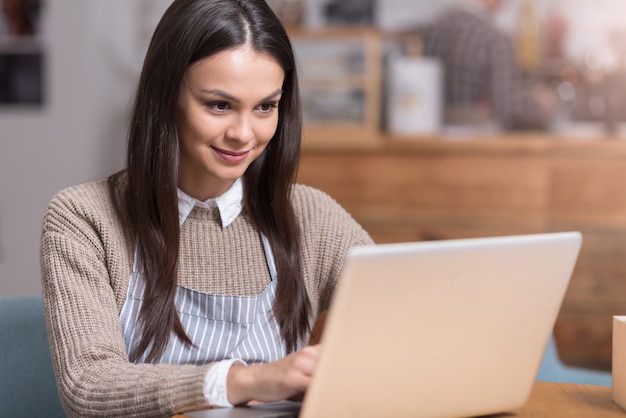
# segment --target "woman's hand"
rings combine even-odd
[[[253,400],[264,402],[278,401],[296,397],[304,392],[308,388],[316,365],[319,352],[319,345],[310,345],[277,361],[271,363],[248,366],[235,364],[230,368],[227,380],[228,401],[234,405],[243,404]]]

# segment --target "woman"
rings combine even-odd
[[[263,0],[176,0],[166,11],[156,29],[146,55],[130,123],[126,170],[107,179],[71,187],[53,197],[44,219],[41,248],[42,280],[52,353],[62,402],[69,416],[163,416],[211,406],[229,406],[254,400],[273,401],[297,396],[306,389],[315,365],[319,346],[306,346],[315,316],[327,308],[347,251],[354,246],[372,244],[371,238],[339,205],[322,192],[294,183],[300,147],[301,123],[298,84],[293,53],[283,26]]]

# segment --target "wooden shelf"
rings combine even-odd
[[[304,127],[303,143],[305,147],[342,148],[350,147],[371,146],[379,139],[380,109],[382,74],[382,37],[377,29],[365,27],[330,28],[289,30],[298,66],[302,100]]]

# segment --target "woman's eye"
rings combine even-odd
[[[207,106],[212,109],[218,111],[224,111],[229,109],[231,107],[225,102],[210,102],[212,103],[208,103]]]
[[[264,103],[260,105],[260,110],[263,112],[269,112],[278,107],[278,103],[276,102],[267,102],[269,103]]]

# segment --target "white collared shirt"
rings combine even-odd
[[[243,203],[243,181],[239,177],[228,190],[220,196],[202,201],[190,196],[181,190],[177,189],[178,198],[179,220],[181,227],[195,206],[209,208],[213,208],[217,207],[220,214],[223,229],[232,223],[242,211]]]

